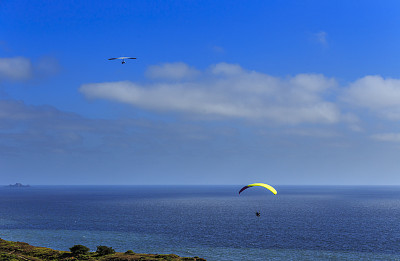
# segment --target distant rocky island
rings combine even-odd
[[[22,261],[29,260],[42,261],[46,260],[63,261],[71,260],[78,261],[82,260],[97,261],[123,261],[146,260],[184,261],[182,260],[191,261],[206,261],[205,259],[197,257],[183,257],[173,254],[146,254],[136,253],[131,250],[126,251],[125,253],[119,252],[115,252],[112,247],[102,246],[98,246],[96,252],[89,252],[89,248],[81,245],[75,245],[70,248],[71,251],[61,251],[43,247],[37,247],[29,245],[28,243],[20,242],[7,241],[0,238],[0,260],[15,261]]]
[[[24,187],[30,187],[30,185],[24,185],[20,183],[14,183],[16,184],[11,184],[7,186],[10,187],[15,187],[19,188]]]

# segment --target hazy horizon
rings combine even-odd
[[[32,187],[39,186],[97,186],[133,186],[131,187],[138,186],[172,186],[170,187],[177,186],[177,187],[186,186],[236,186],[240,187],[246,184],[221,184],[223,183],[217,184],[171,184],[149,184],[151,183],[145,184],[88,184],[34,184],[36,183],[31,184],[18,182],[25,186],[28,185]],[[396,184],[338,184],[273,184],[273,186],[277,188],[280,187],[293,187],[297,186],[300,187],[318,187],[316,186],[325,187],[399,187],[400,185]],[[8,187],[10,185],[14,185],[17,183],[11,183],[9,184],[0,184],[2,186]]]

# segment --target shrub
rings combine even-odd
[[[127,254],[135,254],[133,250],[128,250],[124,253]]]
[[[114,254],[115,252],[115,251],[112,247],[102,246],[97,246],[96,254],[97,252],[97,254],[103,256],[101,255],[105,255]]]
[[[81,245],[74,245],[74,246],[70,248],[70,250],[73,256],[84,255],[88,253],[90,249],[88,247]]]
[[[19,260],[17,256],[11,254],[7,254],[3,253],[1,254],[0,255],[0,260],[5,261],[17,261]]]

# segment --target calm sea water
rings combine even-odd
[[[345,186],[337,187],[309,186],[275,186],[279,192],[276,196],[262,188],[250,188],[238,196],[239,186],[35,186],[28,188],[0,187],[0,237],[7,240],[28,242],[33,245],[48,247],[61,250],[67,250],[75,244],[82,244],[95,251],[97,245],[108,245],[121,252],[131,249],[136,252],[149,253],[173,253],[183,256],[198,256],[215,261],[233,260],[400,260],[400,186],[360,187]],[[261,211],[261,217],[256,217],[255,211]]]

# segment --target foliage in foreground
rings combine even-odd
[[[206,260],[198,257],[180,257],[174,254],[140,254],[128,249],[125,253],[116,252],[112,247],[102,246],[98,246],[96,252],[89,252],[89,248],[82,245],[76,245],[70,248],[71,251],[60,251],[42,247],[35,247],[23,242],[19,242],[7,241],[0,238],[0,261],[24,261],[28,260],[35,261],[40,261],[44,260],[48,261],[52,260],[69,261],[75,260],[73,261],[87,260],[92,261],[96,260],[103,261],[131,261],[135,260],[150,261],[181,261],[185,260],[198,261],[204,261]]]
[[[113,254],[116,252],[112,247],[102,246],[97,246],[97,248],[96,253],[100,256],[108,255]]]
[[[89,253],[90,249],[88,247],[81,245],[74,245],[74,246],[70,248],[71,254],[74,256],[87,255]]]

